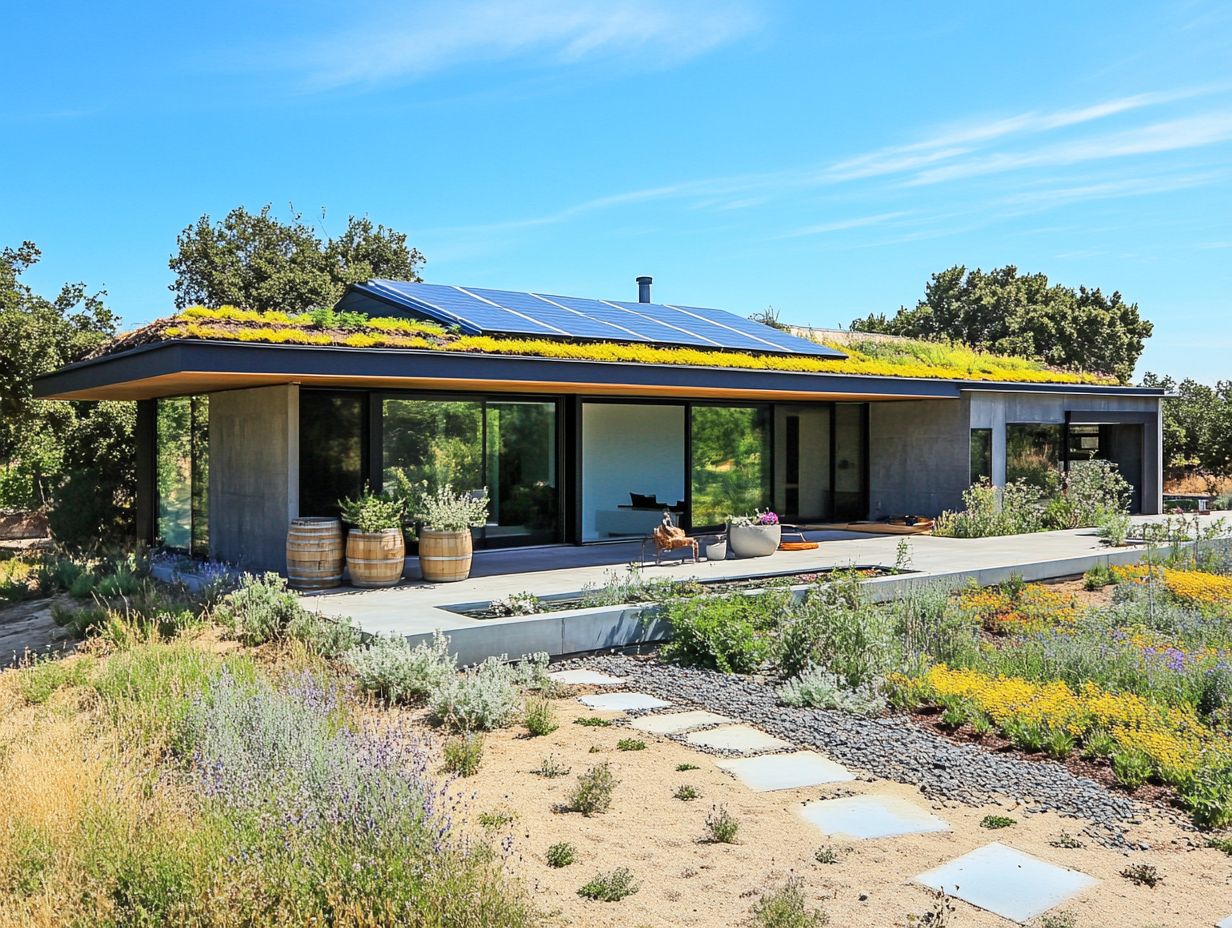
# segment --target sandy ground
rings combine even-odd
[[[869,778],[863,770],[855,782],[772,793],[754,793],[715,766],[714,759],[675,742],[622,727],[590,728],[572,724],[574,717],[611,713],[593,713],[569,697],[553,702],[561,727],[547,736],[529,739],[520,728],[489,734],[479,774],[458,783],[468,793],[475,792],[471,813],[510,812],[515,816],[512,826],[492,833],[514,837],[513,869],[525,879],[539,901],[562,924],[589,926],[715,926],[740,925],[761,892],[794,874],[801,878],[811,902],[829,912],[832,926],[900,926],[928,911],[934,902],[926,889],[908,882],[912,876],[994,841],[1094,876],[1101,882],[1058,910],[1072,912],[1077,928],[1114,925],[1124,928],[1211,926],[1232,912],[1232,858],[1204,846],[1204,838],[1145,808],[1143,825],[1132,830],[1132,840],[1148,842],[1153,850],[1129,854],[1089,843],[1079,850],[1052,846],[1063,831],[1081,838],[1082,822],[1049,814],[1026,816],[1011,805],[974,807],[930,802],[913,787]],[[898,796],[933,811],[953,826],[949,833],[860,841],[832,841],[797,816],[803,801],[865,793]],[[607,760],[620,780],[610,812],[590,817],[555,810],[573,786],[578,773]],[[641,888],[636,894],[616,903],[592,902],[577,896],[577,889],[598,873],[630,867]],[[708,811],[722,803],[740,820],[739,845],[700,843]],[[1006,926],[1006,920],[956,900],[951,928]],[[1165,879],[1155,890],[1133,884],[1119,875],[1129,863],[1153,864]],[[546,848],[563,840],[577,848],[577,862],[556,870],[544,862]],[[572,769],[570,775],[548,780],[532,772],[548,754]],[[978,824],[990,812],[1019,819],[1015,826],[991,832]],[[702,798],[688,803],[672,798],[677,785],[695,785]],[[618,752],[616,742],[631,735],[647,742],[645,751]],[[832,847],[840,857],[836,864],[817,864],[813,854],[821,847]],[[676,772],[679,763],[697,763],[698,771]]]

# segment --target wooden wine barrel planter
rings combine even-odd
[[[304,517],[291,520],[286,540],[286,556],[288,585],[294,589],[305,590],[327,589],[341,585],[343,575],[344,551],[342,527],[339,519]]]
[[[346,561],[352,586],[366,588],[394,586],[401,579],[405,565],[405,547],[401,529],[388,529],[378,532],[366,532],[351,530],[347,536],[346,549]]]
[[[466,579],[470,573],[472,561],[472,538],[469,530],[457,532],[439,532],[424,529],[420,532],[419,553],[420,568],[424,580],[431,582],[454,582]]]

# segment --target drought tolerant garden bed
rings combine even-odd
[[[632,565],[624,574],[609,570],[603,584],[587,586],[578,594],[542,598],[528,592],[513,594],[505,599],[484,604],[454,607],[450,610],[476,619],[490,619],[553,613],[588,608],[654,603],[713,594],[761,592],[770,589],[825,583],[836,578],[852,576],[864,579],[910,573],[905,567],[859,566],[828,568],[806,572],[786,572],[739,578],[703,580],[646,579],[640,566]]]

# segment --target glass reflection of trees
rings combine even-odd
[[[156,404],[156,433],[155,474],[157,501],[157,536],[166,547],[204,556],[208,551],[208,396],[160,398]]]
[[[1021,479],[1033,485],[1047,489],[1056,485],[1060,468],[1063,427],[1057,424],[1007,424],[1006,429],[1006,480],[1012,482]]]
[[[451,485],[463,493],[487,486],[492,502],[487,536],[517,537],[520,542],[556,540],[559,508],[556,469],[556,405],[552,402],[508,400],[464,400],[450,401],[391,398],[383,402],[383,466],[386,485],[394,483],[394,469],[401,469],[411,483],[426,481],[431,486]]]
[[[761,408],[709,406],[694,406],[691,412],[691,460],[692,500],[691,519],[694,526],[719,525],[730,515],[747,514],[769,505],[770,489],[769,456],[769,434],[766,411]]]

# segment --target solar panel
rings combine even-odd
[[[637,342],[766,353],[787,353],[842,358],[839,352],[726,311],[680,305],[601,300],[528,292],[510,291],[385,280],[374,280],[350,287],[338,307],[388,313],[391,307],[459,329],[469,334],[512,334],[542,337]],[[369,305],[377,300],[383,305],[375,311]]]

